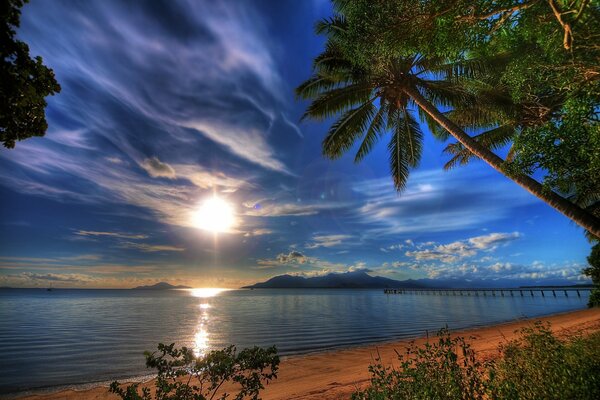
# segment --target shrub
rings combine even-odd
[[[264,387],[263,382],[267,383],[277,377],[278,366],[280,361],[275,346],[264,349],[257,347],[244,349],[238,353],[233,345],[220,350],[212,351],[200,358],[195,357],[191,349],[184,347],[180,349],[175,348],[173,344],[167,345],[159,344],[157,353],[145,353],[147,367],[157,369],[154,399],[159,400],[206,400],[215,398],[222,399],[229,398],[229,393],[221,393],[219,397],[215,397],[224,383],[229,382],[237,383],[240,391],[232,398],[238,400],[249,398],[255,400],[259,399],[259,393]],[[123,388],[116,380],[110,386],[110,392],[116,394],[123,400],[152,400],[150,388],[144,387],[139,392],[139,383],[135,383]]]
[[[381,357],[376,358],[375,363],[368,368],[371,373],[370,387],[363,391],[359,391],[353,394],[352,400],[415,399],[483,399],[485,395],[485,383],[482,372],[485,366],[475,358],[475,353],[463,337],[451,338],[449,331],[446,327],[437,333],[437,342],[427,343],[423,347],[418,347],[412,342],[404,355],[397,352],[400,363],[400,368],[385,367],[382,363]]]
[[[559,340],[552,334],[549,324],[537,322],[533,326],[522,329],[520,338],[510,342],[501,348],[501,356],[491,370],[492,376],[490,388],[490,398],[503,399],[600,399],[600,334],[595,334],[585,339],[576,338],[566,343]]]
[[[552,333],[548,325],[538,322],[521,330],[519,338],[508,343],[500,348],[500,355],[498,359],[486,362],[480,362],[467,342],[461,337],[452,339],[447,329],[440,330],[436,344],[427,343],[420,347],[411,344],[405,355],[397,353],[400,361],[399,368],[384,367],[379,356],[369,369],[371,373],[370,386],[364,390],[355,392],[352,398],[356,400],[446,399],[450,400],[491,399],[525,400],[530,399],[600,399],[600,331],[586,338],[575,338],[567,342],[560,341]]]

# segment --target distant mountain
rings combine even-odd
[[[160,282],[153,285],[143,286],[139,286],[132,289],[139,290],[160,290],[179,289],[189,289],[190,287],[182,285],[172,285],[166,282]]]
[[[243,287],[252,289],[259,288],[433,288],[515,288],[527,286],[569,286],[573,283],[565,279],[544,279],[540,280],[522,279],[472,280],[458,279],[437,279],[397,280],[371,275],[364,271],[355,271],[343,273],[331,273],[326,275],[308,278],[300,276],[284,275],[276,276],[266,281]]]
[[[253,289],[256,288],[416,288],[426,286],[411,280],[402,281],[376,276],[372,276],[364,271],[354,271],[343,273],[330,273],[326,275],[306,278],[301,276],[283,275],[276,276],[264,282],[244,287]]]

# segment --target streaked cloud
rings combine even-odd
[[[522,236],[518,231],[511,233],[493,233],[486,235],[469,238],[465,240],[457,241],[446,244],[436,245],[430,244],[432,247],[421,250],[408,251],[404,254],[417,260],[438,260],[444,263],[454,263],[463,259],[472,257],[482,251],[492,251],[496,249],[500,246],[516,240]]]
[[[209,122],[194,121],[182,123],[182,126],[193,129],[231,151],[235,155],[268,169],[287,174],[291,174],[284,164],[275,157],[275,151],[267,143],[265,139],[265,134],[259,130],[247,127],[241,127],[233,125],[227,125],[222,122],[213,121]]]
[[[480,169],[466,168],[449,173],[442,170],[432,170],[418,171],[412,174],[406,190],[399,196],[389,182],[389,178],[376,179],[359,182],[354,185],[354,190],[365,197],[365,203],[357,209],[356,218],[368,226],[370,235],[392,235],[429,232],[448,232],[466,229],[506,218],[515,208],[535,203],[536,199],[507,180],[497,180],[484,179],[492,173]],[[476,180],[478,185],[471,184]]]
[[[139,250],[145,252],[180,252],[185,250],[185,248],[176,246],[166,245],[153,244],[130,242],[123,242],[119,244],[119,247],[129,249],[134,249]]]
[[[73,233],[78,236],[91,237],[108,237],[126,239],[144,239],[148,238],[148,235],[142,234],[134,234],[119,232],[90,231],[86,230],[78,230]]]
[[[503,263],[496,263],[484,266],[468,264],[436,266],[427,266],[423,268],[429,278],[476,280],[516,280],[525,281],[529,280],[533,283],[537,283],[552,279],[570,281],[574,283],[589,281],[589,278],[582,275],[583,264],[573,263],[549,263],[535,262],[528,264],[518,264],[505,262]]]
[[[143,160],[140,165],[150,176],[155,177],[162,177],[172,179],[176,177],[175,171],[170,165],[159,160],[158,157],[151,157]]]
[[[311,242],[304,246],[308,249],[315,249],[321,247],[334,247],[340,245],[344,241],[352,238],[352,235],[340,234],[335,234],[331,235],[316,235],[311,238]]]

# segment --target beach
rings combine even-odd
[[[277,380],[269,384],[262,393],[262,398],[266,400],[292,399],[305,400],[328,399],[347,399],[356,389],[368,383],[369,377],[368,366],[379,353],[385,365],[397,364],[396,350],[401,352],[412,340],[402,340],[331,351],[321,352],[308,355],[286,357],[282,360]],[[497,355],[499,345],[517,337],[516,331],[539,320],[550,322],[552,329],[559,338],[566,338],[577,335],[584,335],[600,330],[600,309],[595,308],[530,319],[524,319],[496,325],[457,331],[451,334],[466,337],[481,358],[492,358]],[[85,390],[70,390],[19,397],[20,400],[68,400],[83,399],[87,400],[116,399],[115,395],[109,394],[106,385]],[[413,340],[418,344],[426,343],[427,338],[424,331],[424,336]],[[150,387],[154,384],[150,381],[140,385]]]

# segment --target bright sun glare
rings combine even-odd
[[[234,212],[232,206],[224,200],[215,196],[208,199],[192,214],[192,225],[198,228],[216,233],[229,231],[234,226]]]
[[[194,289],[189,289],[193,297],[202,298],[208,298],[213,297],[227,290],[228,289],[220,288],[192,288]],[[201,304],[201,309],[202,308],[209,308],[207,307],[202,307],[205,304]]]

